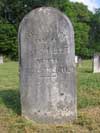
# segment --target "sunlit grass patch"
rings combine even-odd
[[[93,74],[92,71],[92,63],[89,59],[89,61],[83,61],[81,65],[77,68],[77,89],[78,117],[75,121],[71,123],[67,123],[63,125],[54,125],[38,124],[34,122],[27,120],[24,119],[21,115],[20,96],[19,91],[18,64],[17,62],[10,62],[0,65],[0,133],[99,133],[100,131],[100,74]]]

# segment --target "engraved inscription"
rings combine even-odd
[[[74,38],[73,28],[71,24],[69,19],[63,14],[59,11],[53,8],[49,7],[42,7],[36,9],[32,11],[27,15],[26,15],[21,24],[19,28],[19,32],[20,66],[20,76],[21,100],[22,110],[23,116],[27,117],[27,118],[37,122],[50,123],[62,123],[72,119],[75,117],[75,94],[74,96],[75,90],[75,70],[74,65],[75,67],[74,60]]]

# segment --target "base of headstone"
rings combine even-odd
[[[23,112],[25,113],[22,112],[22,115],[25,119],[34,121],[34,122],[42,124],[42,123],[47,124],[64,124],[68,122],[71,122],[77,119],[77,110],[76,113],[71,112],[69,111],[70,112],[65,111],[57,112],[58,111],[54,112],[50,111],[42,112],[36,111],[36,112],[29,114],[26,112],[27,113]]]

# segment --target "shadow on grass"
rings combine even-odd
[[[19,91],[17,90],[2,90],[4,91],[0,91],[0,97],[2,101],[2,103],[6,105],[7,108],[11,108],[14,112],[20,115],[21,114],[21,110],[20,99]]]
[[[93,73],[93,71],[89,69],[80,69],[79,72],[84,73]]]
[[[84,70],[85,73],[93,73],[92,70]]]

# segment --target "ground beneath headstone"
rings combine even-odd
[[[32,121],[27,121],[22,117],[20,116],[20,112],[19,93],[17,87],[18,89],[18,63],[16,62],[9,62],[5,63],[0,66],[0,133],[68,133],[99,133],[100,131],[100,74],[93,74],[92,71],[92,62],[90,61],[82,61],[82,66],[77,68],[78,74],[77,72],[78,92],[78,118],[75,122],[71,124],[57,125],[56,126],[52,125],[38,125],[35,123],[30,122]]]

